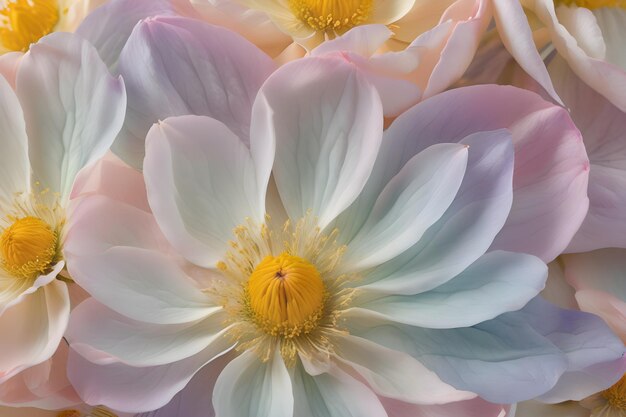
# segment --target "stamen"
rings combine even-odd
[[[0,236],[0,253],[3,268],[17,278],[32,278],[47,271],[55,257],[57,252],[57,234],[52,227],[40,218],[28,216],[14,219],[13,224],[4,230]]]
[[[613,386],[602,392],[602,396],[606,399],[611,408],[626,412],[626,374],[615,384]]]
[[[52,32],[59,20],[59,6],[57,0],[0,0],[0,44],[5,48],[11,51],[27,51],[30,45]]]
[[[297,18],[314,30],[327,33],[331,35],[335,33],[341,34],[356,26],[366,23],[370,16],[373,10],[373,0],[289,0],[288,5]]]

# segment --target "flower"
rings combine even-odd
[[[45,36],[56,31],[73,31],[89,11],[107,0],[3,0],[0,4],[0,54],[7,52],[26,52],[31,44],[35,43]]]
[[[203,387],[214,385],[212,405],[219,416],[264,415],[326,415],[339,407],[360,416],[410,415],[420,406],[445,415],[444,403],[466,401],[469,407],[476,394],[498,404],[531,398],[553,389],[560,376],[573,368],[580,338],[594,337],[592,362],[622,355],[624,345],[604,328],[579,328],[577,320],[538,301],[515,314],[542,290],[548,269],[538,257],[502,249],[524,244],[506,237],[512,204],[532,197],[513,194],[513,131],[517,145],[543,137],[529,132],[547,132],[546,156],[558,148],[568,157],[557,173],[526,177],[525,189],[562,190],[558,208],[569,195],[585,189],[586,167],[580,141],[564,111],[518,89],[494,87],[461,89],[428,99],[397,119],[382,137],[382,104],[374,88],[354,65],[329,57],[302,59],[279,68],[263,85],[253,107],[249,145],[224,124],[208,116],[173,116],[154,125],[147,135],[144,168],[147,201],[129,202],[108,194],[88,196],[79,202],[70,223],[65,250],[71,275],[93,296],[74,310],[67,336],[75,353],[70,357],[68,375],[83,399],[133,413],[162,407],[195,376],[207,371]],[[501,128],[513,121],[494,115],[504,102],[527,108],[512,131]],[[482,96],[484,116],[472,114],[465,102]],[[534,248],[548,258],[554,249],[552,242]],[[542,322],[539,312],[549,311],[553,320]],[[543,218],[551,218],[553,208],[545,209]],[[548,125],[561,132],[551,135]]]
[[[105,407],[100,406],[96,407],[92,407],[85,404],[80,405],[75,407],[50,411],[34,408],[13,408],[0,406],[0,412],[3,417],[22,417],[26,416],[31,417],[133,417],[130,414],[113,412]]]
[[[117,134],[123,120],[125,101],[124,87],[121,80],[112,78],[93,47],[74,35],[58,33],[47,36],[31,48],[18,65],[16,91],[0,76],[0,129],[3,133],[3,149],[0,155],[0,315],[0,330],[4,336],[0,345],[0,382],[20,385],[21,378],[18,374],[49,359],[56,351],[69,319],[70,305],[64,256],[65,226],[69,216],[69,196],[75,177],[81,169],[105,153]],[[33,391],[29,394],[21,394],[21,399],[9,398],[3,393],[1,401],[11,403],[40,401],[41,389],[31,380],[29,386]],[[45,374],[49,369],[47,364],[30,372],[31,376]],[[61,387],[46,387],[51,392]]]
[[[619,0],[525,0],[520,3],[527,9],[523,9],[518,2],[494,0],[495,13],[498,30],[507,48],[524,70],[529,74],[555,99],[559,100],[533,41],[533,33],[528,24],[524,10],[532,21],[543,57],[555,50],[580,79],[622,111],[626,111],[626,56],[623,52],[622,40],[625,34],[626,20],[625,3]],[[553,81],[559,80],[553,77]]]

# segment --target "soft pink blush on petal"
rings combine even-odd
[[[380,398],[387,412],[390,417],[493,417],[504,417],[508,409],[508,406],[490,403],[480,398],[440,405],[417,405],[405,403],[385,398]]]
[[[576,291],[575,296],[581,310],[600,316],[623,341],[626,342],[626,302],[605,292],[588,289]]]
[[[15,80],[18,68],[22,58],[24,54],[21,52],[12,52],[0,55],[0,75],[4,76],[7,80],[13,89],[15,89]]]

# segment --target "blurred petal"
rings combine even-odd
[[[294,413],[294,398],[292,394],[292,383],[287,369],[280,354],[280,349],[275,349],[275,355],[267,362],[262,362],[255,352],[248,350],[230,362],[219,375],[213,393],[213,402],[216,415],[223,417],[255,416],[260,417],[292,417]]]
[[[590,410],[583,407],[573,401],[560,404],[547,404],[536,401],[527,401],[520,403],[518,403],[513,417],[536,417],[540,416],[553,417],[590,417]]]
[[[381,143],[383,118],[380,100],[374,87],[368,83],[356,68],[342,60],[331,58],[307,58],[282,66],[264,85],[255,104],[251,142],[253,153],[256,148],[275,147],[276,153],[273,172],[280,195],[290,219],[300,219],[310,210],[319,218],[319,225],[323,228],[355,200],[369,176]]]
[[[104,155],[111,145],[122,125],[126,104],[126,97],[123,80],[112,78],[92,45],[75,35],[58,32],[44,38],[32,46],[21,62],[17,76],[17,94],[23,107],[29,141],[29,152],[34,180],[40,182],[42,187],[61,194],[62,199],[68,198],[76,176],[81,169]]]
[[[437,405],[415,405],[387,399],[383,399],[383,403],[389,415],[395,417],[498,417],[505,417],[506,413],[506,406],[491,403],[479,398],[469,400]],[[531,417],[539,417],[538,415]],[[542,415],[541,417],[549,417]]]
[[[222,122],[244,142],[248,144],[252,104],[260,86],[276,67],[268,56],[242,37],[228,30],[192,19],[177,17],[157,17],[140,22],[135,28],[121,54],[118,69],[125,81],[128,93],[128,111],[124,126],[113,149],[115,153],[132,166],[140,169],[143,162],[145,137],[153,123],[171,116],[194,115],[210,116]]]
[[[236,136],[221,122],[205,116],[181,116],[167,119],[153,127],[148,134],[145,165],[145,178],[149,201],[157,222],[174,247],[190,261],[202,267],[213,268],[227,250],[229,241],[234,238],[233,230],[238,226],[244,224],[247,218],[256,224],[264,222],[266,188],[269,181],[272,153],[266,152],[256,160],[242,140]]]

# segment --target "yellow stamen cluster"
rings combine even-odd
[[[29,216],[15,219],[12,225],[5,229],[0,236],[0,253],[2,265],[9,273],[18,278],[31,278],[44,273],[48,270],[56,256],[58,239],[57,234],[53,228],[40,218]]]
[[[602,392],[602,396],[607,400],[609,406],[613,408],[621,411],[626,413],[626,374],[615,384],[613,386]]]
[[[93,408],[90,413],[86,415],[75,409],[67,410],[60,411],[57,415],[57,417],[118,417],[116,414],[105,408],[101,406]]]
[[[294,365],[298,353],[308,357],[314,355],[329,355],[333,348],[332,340],[335,335],[346,333],[339,327],[339,317],[353,299],[354,289],[347,284],[356,277],[338,272],[339,266],[345,247],[336,243],[337,229],[325,235],[317,225],[317,219],[309,214],[295,223],[287,221],[281,229],[273,230],[267,225],[271,223],[269,218],[260,226],[250,221],[234,230],[235,238],[223,261],[216,265],[225,279],[216,281],[206,292],[214,296],[217,303],[223,306],[229,317],[226,324],[229,328],[228,334],[237,343],[237,350],[253,350],[263,362],[269,360],[278,348],[288,366]]]
[[[59,6],[57,0],[0,0],[0,45],[4,48],[13,51],[27,51],[31,43],[36,43],[39,39],[53,31],[59,20]]]
[[[613,7],[626,8],[626,0],[555,0],[555,5],[559,5],[574,6],[583,7],[589,9],[595,9],[607,7]]]
[[[331,34],[337,33],[340,34],[356,26],[366,23],[372,14],[374,5],[372,0],[289,0],[288,3],[290,9],[297,18],[314,30]]]
[[[283,252],[278,256],[267,255],[257,266],[250,276],[247,289],[248,301],[252,317],[263,330],[273,336],[279,336],[290,338],[299,336],[303,333],[310,333],[318,324],[323,313],[325,293],[324,285],[317,269],[304,259]]]

